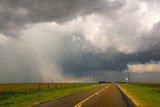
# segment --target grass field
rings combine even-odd
[[[123,88],[129,93],[134,97],[132,98],[135,98],[140,104],[140,106],[147,107],[160,107],[160,86],[156,85],[152,84],[154,85],[149,84],[151,85],[141,84],[118,84]]]
[[[30,89],[35,89],[50,88],[55,88],[60,87],[73,86],[86,85],[91,83],[15,83],[13,84],[0,84],[0,92],[6,92],[10,91],[14,92],[12,91],[16,92],[19,91],[17,92],[21,91],[24,91]]]
[[[85,84],[81,85],[73,85],[62,87],[43,88],[33,88],[33,89],[31,88],[19,91],[16,90],[12,91],[7,90],[6,92],[0,92],[0,107],[5,107],[3,106],[10,107],[26,107],[31,105],[34,104],[51,99],[59,97],[70,94],[87,90],[101,85],[102,84]]]

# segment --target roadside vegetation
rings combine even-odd
[[[156,85],[152,84],[154,85],[149,84],[151,85],[141,84],[127,84],[123,83],[125,84],[118,84],[123,88],[135,98],[140,104],[140,106],[147,107],[160,107],[160,86],[158,85]]]
[[[3,106],[10,107],[25,107],[30,106],[37,103],[51,99],[57,98],[63,96],[75,93],[87,90],[98,86],[103,85],[101,84],[95,83],[97,84],[83,84],[73,85],[57,87],[43,88],[29,88],[29,89],[14,91],[16,90],[10,91],[6,91],[0,92],[0,107],[5,107]]]

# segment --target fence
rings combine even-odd
[[[30,89],[36,89],[51,88],[61,87],[74,86],[79,86],[92,84],[94,83],[16,83],[14,84],[0,84],[0,92],[13,91],[22,91]]]

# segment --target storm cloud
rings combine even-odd
[[[63,0],[45,0],[47,1],[41,0],[33,0],[35,1],[29,0],[14,0],[16,1],[8,0],[1,0],[0,3],[0,14],[1,16],[0,21],[1,23],[0,24],[1,32],[5,34],[6,35],[13,36],[17,36],[20,32],[18,31],[26,28],[25,24],[34,24],[44,22],[50,22],[54,21],[58,23],[64,23],[78,17],[79,16],[81,16],[94,13],[96,14],[100,14],[107,15],[104,13],[108,13],[114,16],[114,13],[110,13],[117,9],[123,6],[124,5],[124,1],[119,1],[113,2],[102,0],[67,0],[69,1]]]
[[[126,69],[128,73],[128,64],[133,63],[139,63],[143,64],[155,61],[160,61],[160,12],[160,2],[155,0],[151,1],[147,0],[134,0],[136,1],[128,0],[13,0],[1,0],[0,3],[0,82],[50,82],[73,81],[84,81],[84,79],[90,80],[95,72],[97,76],[97,80],[118,81],[122,81],[124,80]],[[145,81],[149,80],[149,76],[147,76]],[[153,76],[154,72],[151,73]]]

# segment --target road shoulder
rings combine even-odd
[[[132,103],[133,103],[135,107],[139,107],[141,105],[137,99],[129,92],[124,88],[118,84],[116,84],[119,88],[122,94],[122,96],[129,97],[124,99],[126,100],[130,100],[131,102]],[[124,94],[126,95],[123,95]],[[130,102],[129,101],[129,103],[130,103]]]

